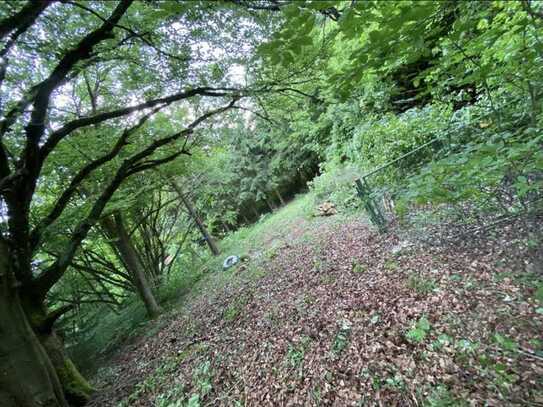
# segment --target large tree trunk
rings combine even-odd
[[[199,230],[207,244],[211,252],[214,256],[218,256],[221,253],[215,241],[208,231],[206,227],[196,211],[192,204],[175,182],[171,182],[172,186],[183,203],[187,209],[191,217],[195,222]]]
[[[149,317],[154,318],[160,314],[161,310],[155,298],[136,251],[126,230],[121,214],[117,212],[114,216],[113,220],[108,217],[101,220],[101,224],[111,239],[130,275],[140,297],[144,303]]]
[[[68,406],[61,384],[49,357],[32,328],[23,309],[14,277],[9,254],[6,245],[0,242],[0,405],[4,407],[33,407],[38,406],[49,407]]]
[[[44,349],[53,367],[60,382],[64,396],[70,406],[82,406],[88,402],[94,390],[92,387],[80,373],[70,358],[66,355],[63,344],[53,328],[54,322],[67,310],[72,307],[63,307],[50,312],[42,302],[36,301],[37,296],[28,291],[21,299],[23,307],[31,325],[36,335]]]

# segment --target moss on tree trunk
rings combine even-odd
[[[94,390],[81,374],[65,352],[63,344],[53,328],[50,314],[44,304],[35,301],[36,296],[31,295],[27,295],[22,298],[23,307],[33,329],[38,339],[46,353],[56,373],[56,375],[61,384],[64,395],[69,404],[73,406],[81,406],[88,402]]]
[[[4,407],[33,407],[37,406],[48,407],[63,407],[68,405],[64,396],[58,376],[48,355],[31,326],[21,302],[19,295],[19,289],[13,275],[11,257],[6,246],[0,241],[0,405]]]

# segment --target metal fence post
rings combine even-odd
[[[355,183],[358,195],[363,202],[366,210],[369,216],[370,220],[378,229],[380,233],[386,232],[386,220],[380,209],[379,205],[375,202],[371,195],[371,188],[363,176],[362,179],[357,179]]]

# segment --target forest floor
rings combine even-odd
[[[251,241],[248,261],[224,272],[215,264],[179,308],[156,321],[148,333],[127,344],[97,375],[98,392],[92,406],[209,406],[404,405],[450,406],[455,405],[543,405],[543,294],[542,277],[525,256],[531,247],[514,236],[515,226],[501,230],[499,235],[461,246],[428,246],[401,238],[394,230],[381,236],[358,215],[337,215],[326,218],[309,218],[299,215],[300,200],[288,205],[244,238]]]

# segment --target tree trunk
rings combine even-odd
[[[37,406],[50,407],[68,406],[61,384],[49,357],[33,330],[23,309],[14,277],[9,254],[6,245],[0,241],[0,404],[4,407],[33,407]]]
[[[149,318],[155,318],[162,312],[154,296],[150,285],[129,235],[126,230],[121,214],[118,212],[114,214],[114,219],[108,218],[101,219],[101,225],[113,241],[113,244],[117,250],[131,277],[139,295],[145,305]]]
[[[242,212],[241,215],[246,225],[250,224],[250,222],[246,215],[244,215],[246,214]]]
[[[231,229],[226,222],[222,222],[223,228],[227,231],[225,232],[230,233],[231,231]]]
[[[266,197],[265,199],[264,199],[269,208],[272,212],[274,212],[276,208],[272,205],[271,201]]]
[[[252,209],[254,214],[255,214],[256,220],[258,221],[260,215],[259,214],[259,213],[255,207],[256,206],[251,206]]]
[[[195,222],[199,230],[207,244],[211,252],[214,256],[218,256],[221,253],[213,238],[209,233],[206,227],[197,213],[191,202],[187,198],[175,182],[171,182],[172,186],[187,209],[191,217]]]
[[[278,190],[276,188],[274,191],[276,195],[281,203],[282,206],[286,205],[285,204],[285,202],[282,196]]]
[[[89,400],[94,390],[91,386],[81,374],[70,358],[66,355],[63,343],[53,329],[51,328],[45,332],[38,333],[38,337],[48,355],[60,381],[66,399],[70,406],[84,406]]]

